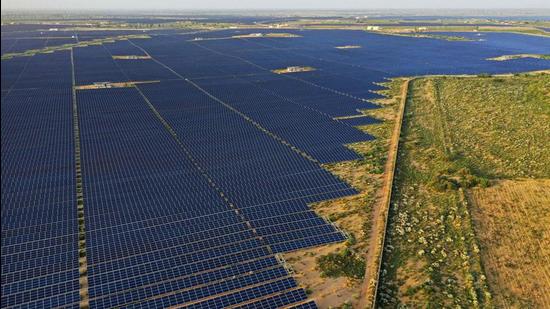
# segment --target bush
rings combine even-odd
[[[432,181],[432,185],[436,190],[440,191],[455,190],[459,187],[455,180],[448,177],[449,176],[443,175],[437,175]]]
[[[454,175],[449,175],[445,173],[450,171],[450,169],[438,173],[434,178],[431,183],[434,188],[439,191],[455,190],[459,188],[463,188],[466,189],[478,186],[485,188],[491,184],[487,178],[476,176],[471,174],[471,172],[468,168],[464,167],[457,171]]]
[[[490,185],[490,183],[488,179],[487,178],[479,177],[479,181],[478,182],[480,187],[485,188],[489,187]]]
[[[337,253],[332,253],[319,257],[317,261],[318,266],[321,271],[323,276],[336,277],[344,276],[355,279],[361,279],[364,277],[365,267],[365,261],[351,250],[347,248]]]
[[[356,239],[354,234],[350,232],[349,237],[346,242],[346,246],[350,247],[356,244]]]

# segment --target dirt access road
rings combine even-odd
[[[378,285],[378,281],[386,232],[386,228],[392,192],[393,182],[403,118],[406,103],[408,95],[409,84],[412,79],[409,78],[404,80],[401,90],[401,99],[390,142],[388,153],[388,158],[385,165],[383,183],[379,195],[381,198],[374,204],[373,213],[373,223],[369,239],[370,239],[365,258],[367,263],[360,300],[358,308],[374,308]]]

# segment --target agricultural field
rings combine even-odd
[[[548,254],[544,248],[547,241],[546,232],[550,151],[547,146],[550,139],[550,102],[548,88],[550,77],[547,73],[512,76],[428,77],[415,79],[411,85],[404,122],[396,178],[396,188],[392,204],[378,303],[384,308],[400,305],[417,306],[425,303],[430,306],[493,307],[546,307],[548,284],[546,279]]]
[[[550,306],[550,253],[548,249],[550,245],[550,179],[520,179],[498,181],[495,185],[485,189],[479,188],[473,189],[468,195],[472,205],[472,216],[481,249],[481,256],[489,285],[492,291],[494,305],[498,307],[519,308],[545,308]]]
[[[217,308],[317,308],[363,306],[366,286],[375,293],[387,211],[384,198],[390,197],[403,106],[405,102],[404,143],[397,172],[397,191],[394,204],[406,212],[393,211],[389,239],[379,296],[385,307],[401,303],[476,305],[508,301],[517,294],[524,305],[525,291],[512,286],[499,297],[491,285],[508,279],[498,276],[498,257],[509,244],[483,251],[492,242],[491,230],[477,230],[477,220],[488,220],[483,212],[474,213],[469,205],[494,208],[489,191],[469,191],[473,188],[497,190],[500,179],[548,179],[548,150],[543,147],[548,137],[548,75],[523,75],[518,73],[550,70],[547,58],[521,57],[504,61],[487,60],[504,55],[545,55],[550,48],[550,42],[546,37],[509,33],[483,33],[483,40],[453,40],[387,35],[358,30],[279,29],[276,25],[294,20],[259,16],[163,16],[90,16],[64,20],[31,18],[2,25],[2,81],[1,85],[2,183],[1,233],[2,271],[1,307],[161,308],[168,307]],[[419,233],[420,242],[403,246],[395,235]],[[414,78],[410,76],[475,74],[480,77]],[[491,229],[507,228],[496,217]],[[416,198],[430,200],[428,207],[419,207]],[[407,273],[399,267],[386,267],[394,262],[404,263]],[[427,155],[421,159],[408,157],[408,153]],[[437,202],[452,204],[439,209]]]

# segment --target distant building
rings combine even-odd
[[[298,72],[302,70],[302,67],[298,66],[289,66],[291,67],[287,67],[287,72]]]
[[[374,26],[370,25],[372,26],[368,26],[367,25],[366,30],[374,31],[376,31],[380,30],[380,26]]]
[[[60,29],[56,28],[49,28],[49,31],[57,31]]]
[[[97,88],[112,88],[112,86],[111,82],[94,82],[94,86]]]

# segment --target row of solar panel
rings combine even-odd
[[[71,82],[72,81],[71,72],[70,51],[60,51],[50,54],[40,54],[30,57],[20,57],[8,60],[2,60],[2,90],[25,89],[25,90],[36,91],[37,88],[42,89],[55,89],[62,88],[70,90]]]
[[[234,243],[240,240],[234,236],[228,245],[216,248],[216,243],[204,243],[194,242],[200,247],[192,247],[193,239],[188,237],[196,237],[200,234],[192,234],[185,237],[185,231],[180,228],[175,230],[169,225],[155,225],[156,232],[150,233],[145,230],[137,230],[135,239],[122,239],[118,242],[113,236],[118,234],[106,234],[101,231],[104,236],[109,238],[104,250],[100,247],[89,246],[87,250],[92,261],[95,252],[117,252],[114,257],[110,255],[104,255],[103,262],[89,265],[90,294],[92,298],[92,304],[103,306],[142,300],[161,292],[157,291],[151,294],[145,294],[154,287],[162,288],[162,279],[171,281],[170,290],[181,289],[187,280],[180,280],[181,276],[186,276],[196,271],[208,270],[212,263],[203,263],[209,259],[215,259],[217,255],[213,252],[218,252],[225,256],[253,250],[262,246],[259,240],[253,238],[249,241]],[[104,117],[108,112],[100,109],[107,108],[114,105],[101,104],[102,100],[94,100],[97,96],[90,98],[84,97],[85,91],[79,94],[79,103],[82,107],[81,125],[84,171],[88,168],[92,176],[97,167],[92,164],[96,157],[90,157],[86,150],[92,145],[99,148],[103,145],[111,145],[110,152],[100,152],[106,155],[117,155],[117,143],[110,143],[109,138],[116,142],[120,139],[119,135],[103,133],[99,135],[104,139],[104,143],[96,143],[93,139],[98,137],[92,129],[98,127],[93,124],[95,119]],[[180,161],[186,161],[186,156],[175,151],[174,144],[169,142],[171,137],[164,128],[149,126],[143,127],[141,123],[149,123],[145,121],[133,121],[132,115],[125,113],[122,118],[117,119],[118,123],[128,128],[133,127],[143,134],[153,134],[156,139],[149,142],[158,145],[140,150],[140,155],[143,159],[150,153],[158,157],[158,149],[172,149],[171,155]],[[187,192],[191,190],[199,190],[203,182],[203,191],[213,191],[205,182],[202,175],[195,173],[190,173],[188,169],[195,167],[183,162],[176,166],[170,164],[164,159],[156,162],[156,169],[161,168],[174,175],[181,171],[186,175],[186,186],[180,187],[177,182],[166,189]],[[129,95],[124,102],[120,102],[116,105],[119,109],[124,106],[135,113],[150,119],[149,121],[161,125],[157,119],[152,119],[154,113],[142,109],[139,104],[147,108],[143,100],[136,100],[135,96]],[[101,186],[88,185],[85,177],[85,185],[86,207],[93,213],[98,204],[96,198],[88,199],[87,193]],[[135,243],[146,244],[151,247],[147,250],[128,251],[123,248],[128,248]],[[96,175],[97,180],[104,178],[117,179],[119,175],[105,172]],[[106,286],[104,285],[121,280],[134,283],[133,287],[139,290],[128,290],[132,285],[125,284]],[[168,247],[164,250],[155,250],[154,247],[162,248],[163,243],[171,245],[169,239],[174,239],[181,245]],[[236,215],[213,203],[211,207],[219,212],[224,212],[226,216]],[[254,236],[246,231],[246,226],[235,224],[237,231],[244,229],[244,233],[249,233],[248,237]],[[96,233],[89,233],[90,244],[95,243],[95,237],[101,235]],[[138,143],[137,139],[120,141],[125,147],[129,146],[128,142]],[[147,174],[152,171],[147,166],[136,166],[145,169]],[[155,130],[159,130],[165,133],[165,137],[161,137],[162,134],[154,134]],[[217,293],[216,290],[206,289],[204,293]],[[127,256],[121,260],[112,260],[117,256]],[[165,269],[171,269],[173,272],[162,274]],[[162,206],[162,200],[156,200],[157,205]],[[126,156],[128,162],[135,158]],[[184,198],[177,206],[181,208]],[[134,196],[139,191],[130,191]],[[124,204],[124,200],[120,201],[119,207]],[[157,178],[162,182],[166,178]],[[128,169],[137,168],[129,165]],[[109,185],[116,184],[110,180]],[[148,239],[147,235],[155,235]],[[104,288],[96,291],[96,287]],[[174,265],[180,265],[175,270]],[[124,121],[125,117],[131,121]],[[160,140],[164,144],[157,144]],[[139,294],[140,289],[145,292]],[[205,250],[198,251],[201,247]],[[164,286],[165,290],[169,287]]]
[[[99,305],[115,301],[118,294],[126,290],[126,286],[112,286],[105,290],[96,290],[95,287],[115,280],[136,278],[136,275],[150,273],[156,270],[168,269],[173,265],[183,265],[208,259],[214,256],[212,250],[182,256],[178,258],[178,253],[187,252],[189,247],[181,246],[162,251],[153,251],[149,253],[136,255],[128,255],[124,260],[115,260],[107,253],[114,252],[124,255],[129,253],[124,248],[128,245],[127,240],[108,242],[106,247],[88,247],[87,250],[92,258],[96,252],[109,258],[109,263],[93,264],[89,265],[89,274],[90,290],[93,304],[97,300]],[[182,153],[167,132],[142,100],[136,100],[136,96],[126,96],[124,101],[116,105],[133,111],[134,116],[146,117],[150,120],[135,122],[127,113],[116,121],[126,128],[149,122],[157,125],[152,127],[142,128],[134,128],[143,134],[150,134],[155,131],[165,134],[155,134],[154,140],[147,141],[156,145],[151,148],[143,147],[140,154],[142,158],[159,156],[157,149],[171,149],[177,159],[184,162],[180,166],[174,165],[166,160],[159,161],[156,166],[127,166],[129,172],[137,168],[150,173],[161,168],[173,174],[177,171],[183,170],[186,175],[185,182],[175,182],[173,186],[166,188],[168,194],[172,195],[172,190],[180,191],[185,193],[191,190],[206,191],[212,191],[200,174],[191,175],[187,170],[194,169]],[[102,100],[94,100],[94,96],[88,99],[83,92],[79,97],[79,103],[81,107],[82,140],[84,164],[83,169],[93,175],[95,173],[99,179],[121,177],[111,171],[94,169],[93,163],[98,156],[89,156],[90,145],[107,150],[105,146],[110,144],[113,156],[124,153],[116,142],[111,145],[110,141],[120,141],[126,148],[130,146],[127,140],[123,136],[111,134],[101,134],[106,143],[90,143],[89,138],[97,138],[96,132],[91,129],[98,127],[94,125],[95,119],[108,116],[108,111],[100,108],[107,108],[114,105],[102,105]],[[95,198],[87,198],[93,194],[94,185],[87,185],[87,178],[84,177],[87,210],[93,214],[97,209],[98,204]],[[248,247],[243,245],[227,247],[219,252],[226,254],[238,252],[248,248],[258,247],[257,241],[247,243]],[[179,268],[172,276],[164,279],[177,278],[190,273],[190,269]],[[141,243],[157,245],[159,239],[153,240],[141,239]],[[218,211],[224,210],[223,205],[213,202],[212,207],[218,207]],[[126,162],[133,162],[134,158],[126,156]],[[157,206],[165,204],[161,199],[156,201]],[[211,199],[220,199],[220,197],[213,195]],[[117,130],[117,126],[109,126],[113,130]],[[94,243],[94,237],[90,237],[90,243]],[[117,302],[129,300],[123,297]],[[141,294],[133,297],[148,297]],[[129,117],[131,121],[125,121],[125,117]],[[182,238],[182,244],[186,244],[186,240]],[[131,194],[135,195],[136,191],[131,190]],[[166,227],[158,226],[161,231]],[[155,253],[163,254],[155,257]],[[180,279],[176,283],[184,281]],[[121,200],[122,205],[126,204]]]
[[[79,303],[78,236],[74,144],[73,132],[70,51],[2,61],[2,87],[10,88],[2,98],[2,258],[2,288],[1,307],[55,307]]]
[[[255,160],[254,156],[243,156],[243,150],[251,147],[245,143],[238,144],[232,143],[223,143],[228,146],[208,147],[201,149],[187,149],[187,153],[183,156],[189,156],[193,158],[200,158],[196,162],[201,166],[208,165],[209,162],[213,163],[211,169],[205,169],[208,175],[215,178],[215,182],[229,192],[228,196],[233,197],[237,205],[242,205],[243,209],[250,208],[249,213],[259,218],[267,219],[273,216],[273,214],[282,214],[286,209],[279,208],[274,202],[285,200],[296,200],[296,206],[300,204],[300,210],[304,212],[305,202],[319,200],[327,197],[327,193],[331,196],[340,196],[354,193],[354,191],[346,186],[339,183],[331,183],[321,169],[315,164],[308,168],[304,163],[308,161],[288,149],[284,151],[284,156],[267,156],[267,154],[275,149],[275,153],[280,152],[281,146],[278,142],[264,137],[262,144],[269,144],[268,139],[272,144],[265,149],[266,157],[261,160]],[[119,166],[119,162],[125,162],[117,160],[115,164],[102,163],[101,165],[92,166],[93,162],[88,167],[101,172],[95,175],[91,174],[89,178],[90,182],[85,185],[85,191],[93,193],[87,195],[87,203],[95,204],[97,207],[91,207],[90,216],[86,215],[89,222],[100,222],[108,216],[113,215],[114,219],[122,222],[125,216],[130,215],[128,211],[124,210],[120,215],[115,215],[113,209],[109,205],[117,203],[131,202],[136,201],[142,205],[153,202],[157,202],[158,192],[162,192],[160,187],[148,191],[146,187],[152,184],[154,179],[166,178],[165,172],[159,171],[158,177],[151,177],[152,170],[140,174],[138,167],[142,164],[126,165]],[[318,219],[306,221],[311,223],[311,228],[306,228],[298,229],[300,220],[294,221],[287,221],[286,225],[269,227],[267,224],[257,232],[267,240],[278,246],[276,250],[290,250],[319,243],[330,241],[337,241],[342,239],[342,235],[334,231],[332,227],[323,223],[325,221]],[[153,213],[160,217],[180,213],[185,210],[179,204],[177,209],[169,210],[173,207],[164,208],[159,206],[160,209],[151,210],[145,209],[132,209],[133,218],[138,220],[140,216]],[[255,180],[265,177],[265,175],[278,175],[276,179],[268,181],[262,184],[273,191],[266,194],[258,194],[253,188],[247,196],[248,186],[253,186]],[[116,241],[110,237],[107,232],[105,240],[107,240],[115,246],[120,246],[122,256],[128,256],[133,251],[125,251],[121,248],[128,247],[121,244],[134,242],[138,243],[137,238],[129,238],[123,238],[123,241]],[[110,132],[102,133],[95,131],[96,137],[88,139],[88,145],[99,150],[97,143],[102,143],[109,138]],[[178,178],[184,175],[193,177],[202,176],[194,172],[189,172],[198,166],[188,166],[179,172],[180,176],[173,178],[171,189],[173,189],[177,186]],[[206,202],[211,198],[209,194],[200,198],[192,193],[202,186],[189,186],[189,190],[186,192],[188,200],[198,201],[202,200]],[[110,57],[103,57],[105,65],[110,65],[114,64],[113,68],[122,69],[123,74],[130,70],[130,68],[124,68],[125,63],[130,64],[132,63],[120,61],[117,65]],[[220,211],[219,207],[216,202],[210,206],[211,211],[205,211],[203,207],[198,213],[192,213],[186,218],[192,218],[196,215],[212,214]],[[231,167],[226,167],[221,163],[225,160],[238,157],[245,162],[246,166],[238,165]],[[131,141],[135,139],[140,139],[145,131],[150,131],[151,128],[145,128],[138,133],[132,134],[133,129],[124,131],[127,135],[127,141]],[[291,173],[281,173],[281,162],[286,163],[293,156],[301,159],[288,166],[286,169],[294,171]],[[227,113],[228,111],[222,107],[220,111],[219,106],[217,112],[209,113],[212,123],[220,120],[219,116]],[[222,160],[219,156],[212,156],[212,151],[219,151],[226,149],[231,149]],[[121,183],[121,180],[113,181],[108,177],[109,171],[112,173],[120,173],[124,178]],[[253,136],[259,133],[257,129],[252,126],[245,131],[250,133],[243,135],[239,134],[241,139],[248,135]],[[218,141],[223,141],[227,137],[221,132],[215,132],[219,137],[211,139],[216,142],[212,144],[220,145]],[[314,175],[314,182],[319,182],[312,187],[310,183],[302,189],[300,188],[309,177]],[[244,122],[239,116],[227,118],[228,124],[233,123]],[[90,237],[90,244],[96,242],[101,244],[101,237],[96,240],[99,234]],[[109,225],[92,227],[90,223],[86,225],[92,230],[112,227]],[[111,147],[103,149],[111,151],[111,156],[121,150],[113,150],[113,145],[107,142]],[[195,142],[194,138],[190,135],[186,135],[185,142],[190,143]],[[185,116],[184,110],[177,110],[173,116]],[[131,153],[140,149],[144,146],[139,144],[135,151],[127,147],[125,150]],[[178,158],[183,155],[168,151],[166,157],[175,155]],[[114,117],[108,117],[104,120],[104,124],[112,123]],[[291,235],[287,230],[292,227],[296,227],[296,233]],[[147,158],[143,157],[141,162],[156,162],[151,158]],[[136,200],[135,193],[143,190],[144,194]],[[116,109],[109,111],[106,110],[102,112],[107,114],[121,111]],[[194,92],[191,96],[204,97],[204,94]],[[159,233],[165,237],[173,237],[177,235],[166,233],[168,234]],[[293,107],[300,107],[300,105],[292,102],[287,102]],[[102,247],[106,247],[104,252],[112,251],[112,247],[106,246]],[[110,96],[105,99],[105,103],[112,99],[117,96]],[[198,133],[201,130],[195,124],[193,127]],[[160,160],[164,162],[157,162],[154,164],[167,164],[166,160]],[[275,96],[271,96],[277,103],[280,97]],[[96,255],[90,254],[90,262]],[[171,198],[174,200],[181,201],[186,199]],[[102,152],[103,155],[109,156],[109,152]],[[119,186],[124,183],[127,190]],[[235,181],[243,178],[249,181]],[[170,244],[169,240],[165,239],[166,245]],[[124,47],[120,53],[126,53]],[[105,127],[100,124],[96,127],[102,128]],[[158,237],[150,241],[159,241]],[[194,119],[197,124],[201,120]],[[125,175],[124,171],[132,171]],[[137,183],[142,183],[142,185],[136,187]],[[287,105],[280,105],[279,108],[285,107]],[[129,119],[127,121],[135,121],[136,119]],[[117,107],[121,104],[116,104],[112,105]],[[190,209],[197,208],[190,205]],[[315,224],[320,224],[320,227],[316,227]],[[158,135],[152,134],[156,139]],[[135,181],[129,182],[133,177]],[[295,192],[289,194],[289,190]],[[103,254],[103,258],[109,257]],[[268,209],[260,210],[261,207]],[[159,111],[164,112],[159,107]],[[149,123],[147,121],[139,123]],[[197,139],[201,136],[197,134]],[[258,147],[255,143],[253,147]],[[83,158],[87,155],[83,153]],[[239,196],[239,192],[244,193]],[[15,255],[10,258],[15,259]],[[129,159],[127,156],[122,158]],[[262,96],[267,93],[261,93]],[[153,102],[154,105],[159,102]],[[214,105],[220,105],[216,102]],[[196,117],[190,117],[191,120]],[[281,233],[286,230],[287,233]],[[201,157],[201,153],[205,155]],[[224,210],[221,213],[228,211]],[[237,175],[235,171],[239,172]],[[312,236],[314,234],[319,236]]]

